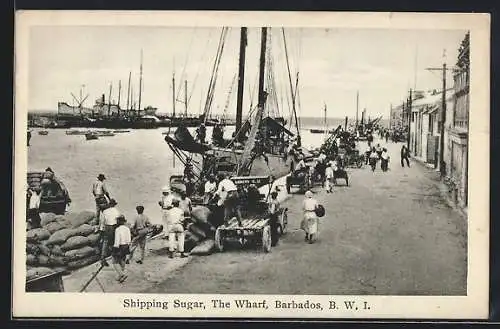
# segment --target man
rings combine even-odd
[[[207,181],[204,186],[204,203],[207,204],[208,204],[210,200],[214,197],[215,193],[217,190],[217,183],[216,183],[214,175],[210,175]]]
[[[268,205],[268,211],[270,216],[271,236],[272,246],[276,245],[278,241],[278,230],[279,222],[278,218],[280,209],[280,204],[277,198],[278,194],[278,192],[276,191],[272,191],[270,195],[271,199]]]
[[[31,188],[29,202],[28,217],[30,220],[33,229],[34,228],[40,228],[41,219],[39,214],[39,210],[41,197],[40,193],[41,191],[40,187],[36,187],[32,189]]]
[[[131,235],[130,228],[126,224],[126,220],[123,215],[119,215],[116,219],[116,228],[113,232],[114,237],[112,242],[113,250],[112,254],[113,256],[113,266],[118,275],[117,281],[122,283],[126,280],[127,276],[125,272],[126,263],[126,259],[130,252]]]
[[[181,253],[181,257],[188,257],[184,252],[184,241],[185,237],[184,228],[184,222],[185,218],[184,216],[184,212],[179,206],[179,200],[175,199],[172,202],[172,209],[168,210],[169,224],[169,231],[168,229],[169,237],[169,257],[173,258],[177,243],[177,251]]]
[[[386,148],[383,148],[382,151],[380,158],[381,158],[381,169],[385,172],[388,170],[389,156],[388,152]]]
[[[390,136],[389,130],[386,130],[385,135],[385,139],[386,143],[387,143]]]
[[[294,169],[294,173],[298,173],[306,169],[306,165],[303,156],[299,156],[299,160],[300,159],[298,163],[295,167]]]
[[[101,233],[102,240],[101,257],[101,263],[105,266],[109,265],[105,259],[109,251],[109,247],[113,246],[114,240],[114,235],[117,224],[117,218],[121,216],[120,212],[117,208],[117,202],[113,199],[111,199],[106,207],[102,212],[99,223],[99,229]]]
[[[152,225],[149,219],[144,213],[144,206],[140,205],[136,207],[137,215],[134,222],[133,227],[134,231],[138,234],[137,240],[137,244],[141,251],[140,258],[135,263],[142,264],[144,259],[145,253],[145,247],[146,247],[148,228]]]
[[[335,166],[336,170],[339,170],[335,162],[335,165],[333,160],[328,163],[327,169],[326,167],[325,172],[325,187],[326,193],[332,193],[333,191],[333,186],[334,170],[334,164]]]
[[[236,213],[237,217],[238,223],[241,227],[241,213],[239,207],[239,198],[237,188],[233,181],[231,181],[228,174],[224,175],[221,175],[222,180],[220,182],[216,193],[219,197],[220,203],[224,204],[224,223],[227,224],[230,218]]]
[[[192,207],[192,203],[189,197],[188,198],[186,192],[182,192],[181,195],[181,199],[179,203],[179,208],[183,210],[184,212],[184,216],[187,218],[191,217]]]
[[[401,166],[404,167],[404,161],[406,161],[407,166],[410,167],[409,159],[410,153],[410,152],[406,145],[403,145],[401,149]]]
[[[92,193],[94,197],[96,205],[96,217],[99,221],[101,211],[111,198],[109,193],[107,187],[104,182],[106,178],[105,177],[102,173],[98,175],[97,180],[93,183],[92,188]]]
[[[162,195],[161,199],[158,203],[160,206],[162,210],[162,218],[164,223],[165,223],[167,231],[168,233],[168,227],[169,223],[168,216],[168,212],[172,207],[173,195],[171,194],[169,186],[165,186],[162,190]]]
[[[198,129],[196,130],[197,134],[197,139],[201,142],[199,143],[205,144],[206,134],[206,128],[204,123],[201,123]]]

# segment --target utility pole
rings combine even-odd
[[[410,135],[411,118],[413,114],[412,113],[412,90],[410,87],[408,102],[407,111],[408,109],[408,130],[407,143],[407,147],[409,151],[410,149],[410,139],[411,133]],[[416,151],[415,149],[414,151]]]
[[[446,74],[447,70],[453,70],[448,68],[444,61],[442,68],[427,68],[427,70],[432,71],[442,71],[442,102],[440,120],[440,136],[439,159],[439,164],[440,174],[443,178],[446,174],[446,170],[444,160],[444,135],[446,116]]]

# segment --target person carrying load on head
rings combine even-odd
[[[105,177],[102,173],[98,175],[97,180],[93,183],[92,188],[92,193],[94,197],[96,205],[96,218],[99,220],[101,212],[111,199],[109,192],[105,183]]]
[[[305,232],[305,242],[313,243],[313,239],[318,233],[318,219],[315,211],[319,204],[317,200],[313,198],[313,194],[310,190],[305,193],[305,198],[302,204],[302,209],[304,213],[304,217],[301,223],[301,227]]]
[[[169,186],[164,186],[162,189],[162,195],[160,200],[158,203],[162,210],[162,219],[166,226],[167,231],[168,233],[168,227],[169,223],[168,216],[168,212],[172,207],[172,202],[174,199]]]
[[[114,240],[114,236],[115,230],[117,226],[117,218],[122,215],[116,206],[117,206],[117,202],[113,199],[111,199],[106,207],[102,211],[102,215],[99,222],[99,230],[101,233],[101,261],[102,265],[106,266],[110,265],[106,261],[106,257],[108,256],[109,248],[113,246]]]
[[[236,213],[236,217],[238,221],[239,226],[241,226],[241,214],[239,206],[239,196],[237,187],[233,181],[229,178],[229,174],[224,175],[222,173],[219,178],[223,179],[219,182],[218,188],[216,193],[219,197],[219,205],[224,204],[224,224],[226,225],[234,214]]]

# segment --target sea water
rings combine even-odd
[[[162,187],[168,184],[170,175],[182,174],[184,168],[181,162],[174,157],[173,153],[164,139],[162,132],[168,131],[168,128],[132,130],[128,133],[119,133],[111,137],[101,137],[97,140],[86,140],[84,135],[66,135],[65,129],[49,129],[49,134],[45,136],[38,135],[37,130],[33,131],[28,152],[28,171],[41,171],[50,166],[68,189],[72,202],[68,210],[78,211],[85,210],[94,210],[95,206],[91,187],[98,174],[103,173],[106,177],[106,183],[111,195],[118,203],[118,208],[131,221],[136,214],[135,207],[142,204],[145,208],[145,214],[149,216],[153,223],[161,223],[161,210],[158,204],[161,194]],[[303,145],[307,147],[316,147],[322,144],[324,134],[311,134],[307,128],[301,131]],[[235,127],[228,127],[225,132],[225,138],[230,138]],[[211,140],[211,130],[210,126],[207,130],[207,140]],[[193,135],[195,128],[190,128]]]

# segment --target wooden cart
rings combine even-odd
[[[235,217],[227,225],[223,225],[218,227],[215,234],[215,244],[218,251],[223,252],[228,241],[238,241],[243,244],[253,244],[261,247],[264,252],[270,252],[272,243],[271,234],[271,227],[269,222],[270,218],[251,218],[243,219],[241,225],[239,225]]]
[[[31,279],[26,281],[26,292],[64,292],[64,286],[62,278],[64,271],[57,271],[52,273],[51,273]]]

